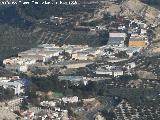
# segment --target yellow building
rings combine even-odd
[[[130,39],[129,42],[129,46],[134,47],[145,47],[146,45],[146,40],[142,38],[134,38],[134,37]]]
[[[144,47],[146,44],[146,42],[144,41],[129,41],[129,46],[142,47]]]

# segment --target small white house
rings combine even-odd
[[[112,75],[112,71],[108,70],[97,70],[94,72],[98,75]]]
[[[128,67],[131,68],[135,68],[136,66],[135,62],[130,62],[132,63],[128,63]]]
[[[72,97],[63,97],[62,100],[64,103],[77,103],[78,101],[78,97],[76,96]]]
[[[28,68],[28,66],[26,65],[22,65],[18,66],[18,69],[17,70],[21,72],[27,72]]]
[[[123,71],[121,70],[115,70],[117,71],[113,71],[113,76],[115,77],[122,76],[123,75]]]

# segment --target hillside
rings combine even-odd
[[[153,43],[150,47],[146,52],[151,55],[153,55],[152,53],[154,50],[156,54],[158,53],[159,55],[160,51],[159,49],[157,49],[160,45],[160,10],[155,6],[160,4],[160,1],[148,0],[125,0],[120,4],[116,4],[116,5],[106,1],[102,3],[102,5],[100,9],[98,9],[94,16],[96,17],[94,18],[103,18],[103,14],[110,13],[112,15],[123,15],[129,17],[131,19],[138,19],[143,21],[147,23],[145,24],[151,25],[153,27],[152,31],[154,34],[153,39]]]
[[[130,18],[136,18],[144,20],[148,24],[152,24],[153,26],[157,26],[154,31],[155,35],[154,37],[154,41],[157,41],[153,44],[152,49],[153,49],[158,46],[159,48],[160,40],[159,31],[160,29],[158,25],[160,24],[160,12],[157,8],[153,7],[155,4],[159,4],[159,2],[156,2],[152,1],[153,3],[146,1],[141,2],[140,0],[125,0],[120,4],[113,4],[107,1],[102,1],[100,0],[101,2],[90,4],[85,5],[69,6],[43,6],[41,5],[37,6],[32,4],[30,5],[22,5],[3,7],[1,5],[0,12],[0,43],[1,41],[0,50],[0,59],[3,59],[12,55],[15,55],[17,52],[28,49],[37,45],[39,39],[44,31],[48,32],[49,31],[45,29],[49,29],[48,25],[43,25],[39,24],[39,21],[46,19],[48,19],[52,16],[62,16],[67,18],[69,17],[70,18],[72,22],[78,20],[82,16],[89,15],[90,19],[89,20],[93,21],[98,19],[102,19],[104,14],[109,12],[114,15],[118,14],[127,16]],[[53,24],[53,27],[48,30],[52,33],[55,27]],[[40,28],[40,30],[36,31],[37,28]],[[79,0],[79,2],[83,3],[83,1]],[[93,41],[93,44],[95,44],[95,41]],[[89,0],[85,3],[90,2]]]
[[[72,16],[68,19],[72,19],[73,14],[82,14],[86,12],[88,13],[93,12],[95,8],[96,10],[96,5],[94,4],[89,6],[89,5],[84,6],[80,5],[76,6],[68,6],[60,5],[62,6],[40,5],[33,5],[35,4],[25,5],[20,4],[16,5],[0,5],[0,56],[0,60],[2,60],[7,57],[14,55],[19,52],[34,47],[40,42],[41,38],[45,36],[47,34],[49,38],[49,35],[53,33],[57,30],[59,33],[59,30],[63,29],[63,26],[57,27],[52,23],[48,25],[46,24],[48,23],[40,24],[39,20],[40,21],[46,20],[49,21],[51,16],[63,16],[70,15]],[[67,22],[67,20],[65,24],[69,24]],[[45,35],[41,34],[45,32]],[[44,0],[38,0],[40,1],[38,2],[42,1]]]
[[[113,15],[120,15],[118,14],[122,15],[130,17],[128,18],[138,19],[136,18],[144,20],[149,24],[152,24],[156,26],[156,25],[160,24],[160,11],[156,8],[152,6],[148,5],[144,3],[139,0],[126,0],[124,1],[120,4],[113,4],[107,1],[103,2],[102,3],[102,7],[97,11],[100,11],[96,13],[95,16],[99,16],[99,15],[103,16],[103,13],[107,13],[108,12]]]

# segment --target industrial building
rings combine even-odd
[[[145,47],[147,44],[147,42],[144,37],[131,37],[129,40],[129,46],[134,47]]]
[[[123,46],[126,44],[124,44],[126,37],[126,33],[109,33],[109,39],[107,44],[110,46]]]
[[[121,68],[117,66],[102,66],[104,67],[100,67],[94,72],[98,75],[109,75],[115,77],[116,77],[124,75],[124,73],[122,69],[123,68]]]

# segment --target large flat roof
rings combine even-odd
[[[145,41],[145,38],[143,37],[132,37],[128,40],[131,41]]]
[[[113,33],[109,33],[109,37],[126,37],[126,33],[120,33],[117,32]]]
[[[84,79],[84,77],[82,76],[58,76],[58,79],[61,80],[76,81],[80,81]]]
[[[109,39],[107,44],[110,45],[117,45],[118,43],[118,45],[125,41],[126,40],[122,37],[113,37],[109,38]]]

